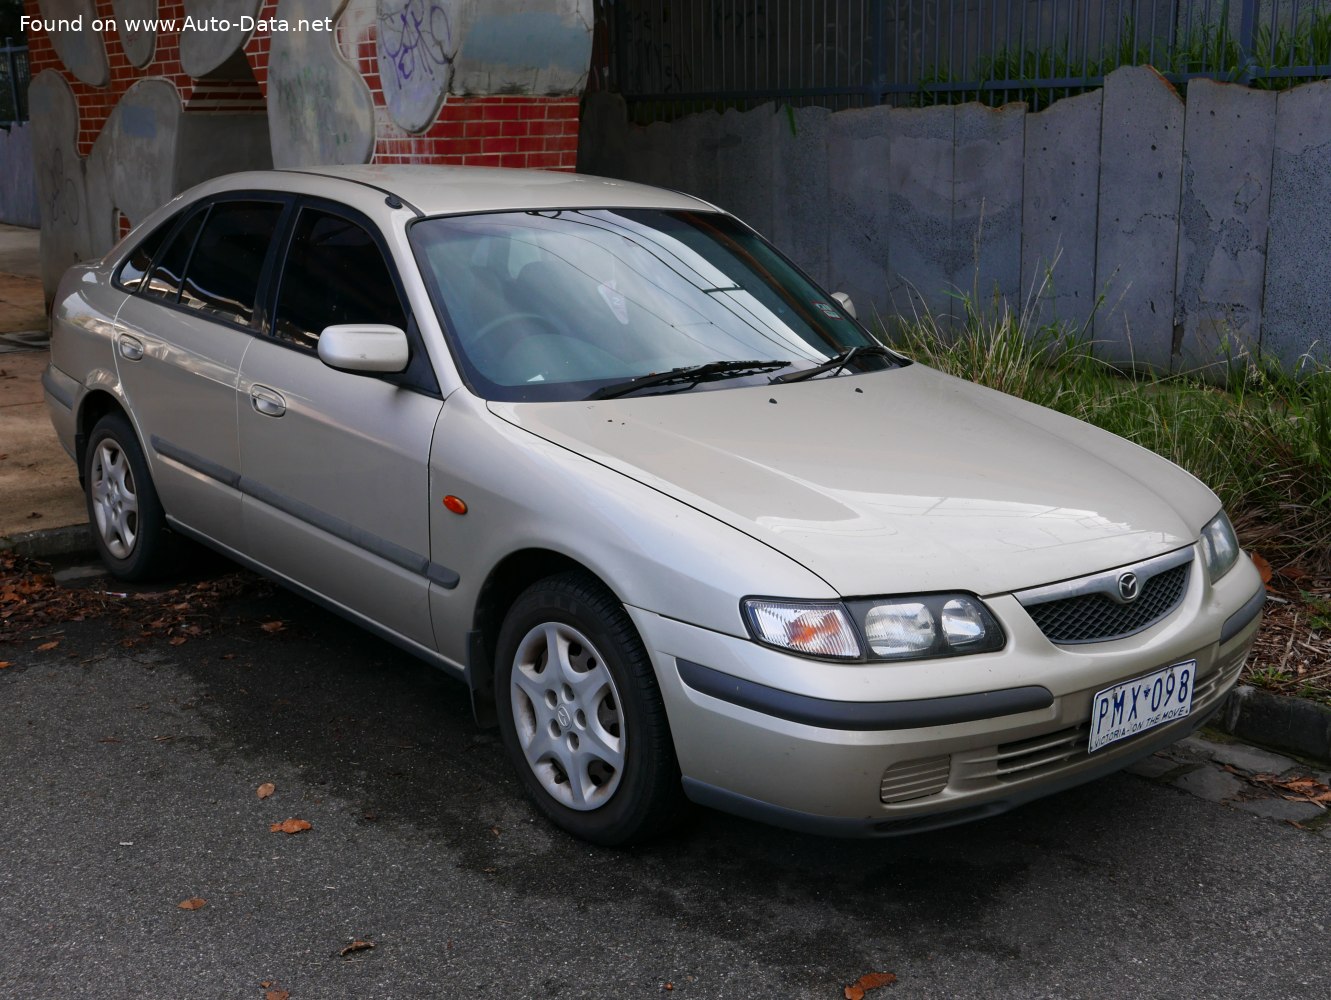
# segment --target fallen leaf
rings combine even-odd
[[[289,835],[293,835],[308,830],[312,829],[312,824],[302,819],[294,818],[289,818],[279,823],[273,823],[270,827],[270,832],[281,832]]]
[[[277,989],[269,990],[265,995],[265,1000],[289,1000],[290,995],[288,991]]]
[[[278,620],[274,620],[262,623],[260,627],[266,632],[271,633],[275,633],[281,631],[285,628],[285,622]]]
[[[269,797],[275,793],[275,786],[272,782],[267,782],[262,784],[257,788],[256,793],[257,797],[261,800]]]
[[[177,636],[169,639],[169,644],[175,646],[180,646],[187,642],[187,638],[183,636]]]
[[[897,976],[892,973],[884,972],[880,973],[868,973],[862,976],[854,983],[845,987],[843,993],[846,1000],[863,1000],[868,991],[895,983]]]
[[[0,661],[0,669],[4,669],[9,667],[12,665],[11,661]]]
[[[1272,578],[1273,572],[1271,564],[1259,553],[1254,551],[1251,554],[1252,561],[1258,570],[1263,584],[1268,584]]]
[[[495,837],[499,837],[503,831],[497,826],[491,826],[490,831]]]
[[[59,640],[54,640],[37,646],[37,651],[49,651],[55,649],[59,644]]]
[[[339,951],[338,955],[344,957],[349,954],[365,950],[371,950],[375,948],[375,942],[356,939],[350,943]]]
[[[207,904],[205,899],[198,897],[193,897],[183,901],[178,904],[178,908],[189,911],[198,910]]]

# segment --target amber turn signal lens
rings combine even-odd
[[[448,495],[443,498],[443,504],[446,509],[455,514],[462,515],[467,513],[468,508],[465,502],[458,497],[453,495]]]

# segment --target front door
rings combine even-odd
[[[239,382],[239,440],[243,517],[248,553],[274,571],[359,618],[429,651],[435,648],[428,603],[429,584],[444,577],[430,562],[428,461],[432,435],[442,404],[431,374],[417,377],[415,364],[403,375],[381,376],[338,371],[324,365],[316,355],[318,338],[325,326],[347,323],[382,323],[409,329],[410,323],[394,273],[370,222],[349,211],[321,203],[300,206],[279,280],[271,338],[257,339],[244,356]],[[415,341],[412,355],[423,362],[422,346]]]

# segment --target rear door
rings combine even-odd
[[[299,205],[288,236],[274,295],[272,336],[257,340],[244,355],[239,382],[239,446],[246,542],[250,554],[278,573],[377,626],[432,651],[435,647],[427,601],[431,581],[452,585],[456,578],[430,561],[428,460],[432,435],[443,402],[406,303],[399,275],[373,222],[343,205],[308,199]],[[379,375],[341,372],[325,366],[316,354],[319,335],[327,326],[346,323],[385,323],[408,331],[413,361],[403,374]]]
[[[257,306],[275,255],[275,237],[290,199],[258,193],[214,199],[186,211],[170,227],[158,247],[151,235],[141,253],[132,254],[117,276],[122,288],[131,292],[117,314],[115,339],[118,375],[152,469],[157,490],[168,515],[230,548],[241,542],[238,445],[236,421],[239,364],[263,321]]]

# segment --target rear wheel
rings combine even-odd
[[[506,748],[529,794],[546,817],[574,835],[602,845],[623,845],[667,833],[683,813],[684,800],[667,720],[651,662],[624,608],[607,589],[587,573],[569,572],[538,582],[521,595],[507,615],[499,636],[496,686],[501,732]]]
[[[103,561],[115,576],[128,580],[144,580],[167,573],[174,568],[176,559],[176,537],[170,533],[140,446],[128,420],[120,413],[108,413],[96,423],[89,438],[84,458],[84,479],[89,518],[95,542]]]

